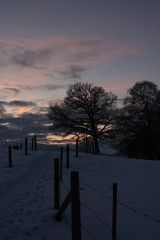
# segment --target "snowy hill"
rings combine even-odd
[[[81,214],[82,230],[82,240],[96,239],[97,240],[111,239],[112,213],[112,184],[117,181],[118,187],[117,232],[117,239],[126,240],[137,240],[141,239],[148,240],[152,239],[156,240],[160,240],[160,233],[159,229],[160,225],[160,193],[159,189],[160,175],[160,162],[156,161],[138,160],[134,159],[122,158],[106,155],[97,156],[92,154],[80,153],[78,158],[75,157],[75,152],[71,151],[71,166],[68,170],[65,166],[65,153],[64,155],[63,180],[61,186],[61,201],[63,201],[70,188],[70,171],[79,170],[80,182]],[[59,157],[59,148],[49,147],[45,149],[44,147],[35,152],[31,152],[26,156],[23,151],[13,150],[13,168],[8,168],[8,149],[1,146],[0,151],[0,235],[0,239],[5,240],[25,240],[29,239],[36,240],[49,240],[53,239],[66,240],[71,240],[71,224],[70,207],[68,207],[61,222],[56,222],[54,217],[55,213],[53,202],[53,162],[54,158]]]

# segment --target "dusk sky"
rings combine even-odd
[[[77,81],[88,82],[104,87],[107,91],[111,91],[120,98],[125,96],[128,88],[133,86],[135,82],[145,80],[153,81],[160,87],[160,1],[156,0],[137,0],[133,1],[129,0],[123,0],[119,1],[111,0],[39,0],[0,0],[0,109],[2,113],[5,110],[14,114],[36,112],[47,106],[50,101],[60,101],[64,97],[68,85]]]

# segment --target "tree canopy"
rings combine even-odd
[[[160,152],[160,145],[159,141],[160,137],[160,92],[157,86],[153,82],[147,81],[137,82],[132,88],[128,89],[128,95],[124,101],[124,107],[120,111],[120,116],[118,122],[118,129],[121,134],[121,138],[120,145],[121,149],[125,152],[130,156],[142,157],[149,158],[159,158]]]
[[[103,88],[98,86],[93,86],[92,84],[79,82],[72,85],[70,85],[66,93],[66,97],[64,99],[63,103],[59,104],[50,104],[48,114],[50,119],[52,120],[53,124],[52,129],[58,129],[65,134],[72,134],[88,136],[93,139],[95,152],[96,153],[100,152],[99,145],[99,139],[103,137],[108,135],[112,130],[112,126],[114,117],[114,105],[116,101],[117,97],[110,92],[106,92]]]

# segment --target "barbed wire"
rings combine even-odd
[[[105,227],[111,232],[112,232],[112,229],[109,224],[105,222],[105,220],[100,217],[96,211],[85,203],[83,202],[81,202],[81,205],[92,212],[100,222],[102,222]]]
[[[66,173],[64,171],[63,174],[64,175],[69,178],[71,177]]]
[[[85,232],[86,232],[89,237],[91,238],[89,239],[95,240],[95,239],[93,235],[94,234],[91,234],[89,230],[83,225],[81,223],[81,229]],[[71,222],[70,222],[65,218],[64,217],[64,222],[65,222],[67,226],[71,227]],[[70,217],[71,219],[71,216]]]
[[[143,212],[121,201],[117,200],[117,203],[122,206],[128,209],[133,212],[138,214],[151,220],[155,222],[160,223],[160,218],[156,218],[156,217],[149,215],[151,214],[145,213]],[[82,181],[79,182],[83,183],[86,186],[93,190],[104,197],[108,199],[112,200],[112,197],[107,195],[100,191],[88,184]]]
[[[81,225],[81,228],[85,233],[86,231],[87,235],[91,238],[89,239],[95,240],[94,235],[93,237],[93,233],[92,235],[89,230],[83,225]]]
[[[104,219],[100,217],[98,213],[92,208],[85,203],[83,202],[81,202],[81,205],[92,212],[97,219],[102,223],[103,223],[103,224],[112,234],[112,228]],[[117,234],[117,239],[120,240],[121,240],[119,236]]]
[[[139,214],[139,215],[149,219],[157,223],[160,223],[160,218],[155,217],[149,214],[139,210],[129,205],[124,202],[117,200],[117,203],[122,206],[126,208],[135,213]],[[80,179],[80,183],[92,190],[99,194],[100,195],[107,199],[112,200],[112,197],[106,194],[99,190],[87,183],[81,180]],[[64,175],[70,178],[70,176],[68,174],[64,173]]]
[[[157,218],[152,216],[137,209],[131,206],[130,206],[127,204],[121,201],[117,200],[117,203],[122,206],[128,209],[133,212],[138,214],[155,222],[160,223],[160,219]]]
[[[107,195],[104,193],[100,191],[92,186],[85,182],[80,180],[80,184],[81,183],[85,186],[89,188],[99,194],[105,198],[110,199],[108,200],[112,200],[112,197],[108,195]]]

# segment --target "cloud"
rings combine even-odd
[[[59,67],[64,68],[68,65],[74,65],[80,64],[84,65],[86,64],[90,64],[95,61],[99,61],[104,54],[104,45],[101,41],[93,39],[87,39],[83,40],[79,39],[55,38],[46,40],[17,40],[6,40],[0,41],[0,56],[5,52],[5,58],[0,62],[1,66],[7,65],[18,66],[25,69],[26,68],[46,70],[50,70],[51,72],[59,70]]]
[[[117,46],[113,43],[105,43],[97,39],[86,39],[70,38],[60,37],[62,38],[38,39],[26,39],[0,40],[0,67],[1,79],[7,79],[8,83],[14,82],[18,84],[25,82],[29,83],[35,89],[37,88],[33,86],[33,83],[37,83],[42,85],[43,82],[52,80],[55,81],[74,79],[81,79],[86,71],[93,68],[94,65],[106,60],[109,61],[125,56],[139,54],[139,48],[131,48],[125,45]]]
[[[20,93],[21,91],[21,89],[17,88],[19,87],[13,86],[15,87],[4,84],[0,84],[0,98],[2,99],[6,99],[8,97],[14,97]]]
[[[15,95],[17,95],[22,91],[20,89],[12,87],[4,87],[3,90],[10,92],[11,92]]]
[[[15,84],[3,83],[1,84],[0,85],[0,89],[1,99],[4,98],[4,94],[5,96],[5,98],[11,96],[15,96],[19,94],[23,91],[40,90],[46,90],[51,91],[60,89],[64,89],[66,87],[63,83],[63,85],[57,84],[47,84],[31,85],[23,85]]]
[[[63,85],[64,86],[57,84],[41,84],[43,85],[34,86],[36,85],[29,86],[31,85],[21,86],[22,91],[23,90],[29,90],[27,91],[34,90],[46,90],[51,91],[60,89],[64,89],[65,86]]]
[[[26,135],[33,133],[38,134],[36,135],[41,135],[41,133],[46,136],[49,130],[47,126],[47,125],[49,122],[48,118],[46,115],[42,114],[24,113],[24,114],[17,116],[19,117],[14,117],[13,115],[9,115],[3,118],[0,118],[0,129],[1,131],[0,140],[12,139],[20,139],[26,137]]]
[[[1,81],[6,81],[7,84],[0,84],[0,99],[8,101],[23,99],[27,100],[38,99],[40,94],[40,98],[46,98],[50,99],[60,97],[56,95],[64,95],[64,91],[57,91],[63,89],[67,88],[69,83],[71,83],[73,79],[77,80],[86,79],[85,73],[93,69],[90,76],[93,77],[97,67],[102,62],[103,68],[107,61],[111,61],[110,63],[115,59],[119,58],[120,59],[125,56],[135,55],[140,52],[137,48],[134,49],[124,45],[119,46],[114,43],[104,42],[97,39],[86,39],[70,38],[60,37],[62,38],[38,39],[14,39],[8,40],[6,39],[0,40],[0,77]],[[52,95],[52,91],[56,91],[54,96]]]
[[[47,84],[45,85],[40,85],[39,88],[41,89],[45,89],[50,91],[54,90],[63,89],[65,88],[65,86],[53,84]]]
[[[52,54],[52,48],[43,48],[45,49],[31,50],[25,50],[21,53],[16,54],[11,57],[11,63],[12,63],[21,67],[28,68],[37,68],[41,67],[38,65],[43,63],[48,59],[49,61],[49,59]]]
[[[28,107],[32,106],[30,107],[35,106],[36,106],[36,103],[29,101],[24,101],[20,100],[22,101],[16,100],[12,101],[10,101],[9,104],[11,106],[16,106],[25,107],[30,106]]]
[[[66,78],[73,79],[81,79],[82,77],[82,73],[86,71],[87,70],[83,67],[78,65],[73,65],[69,66],[64,70],[60,72],[59,73]]]
[[[37,106],[36,103],[29,101],[17,100],[13,100],[15,101],[8,101],[10,102],[4,101],[0,101],[0,105],[2,106],[3,105],[13,107],[33,107]]]
[[[134,49],[127,46],[114,46],[113,43],[105,43],[97,39],[91,39],[57,38],[52,38],[50,39],[44,39],[40,40],[36,39],[22,39],[6,40],[0,41],[0,55],[4,57],[1,59],[1,64],[8,64],[22,67],[23,68],[45,68],[56,69],[53,67],[62,66],[64,67],[74,65],[82,64],[82,66],[96,62],[108,58],[119,56],[119,55],[124,56],[129,54],[133,54],[138,53],[138,48]]]

